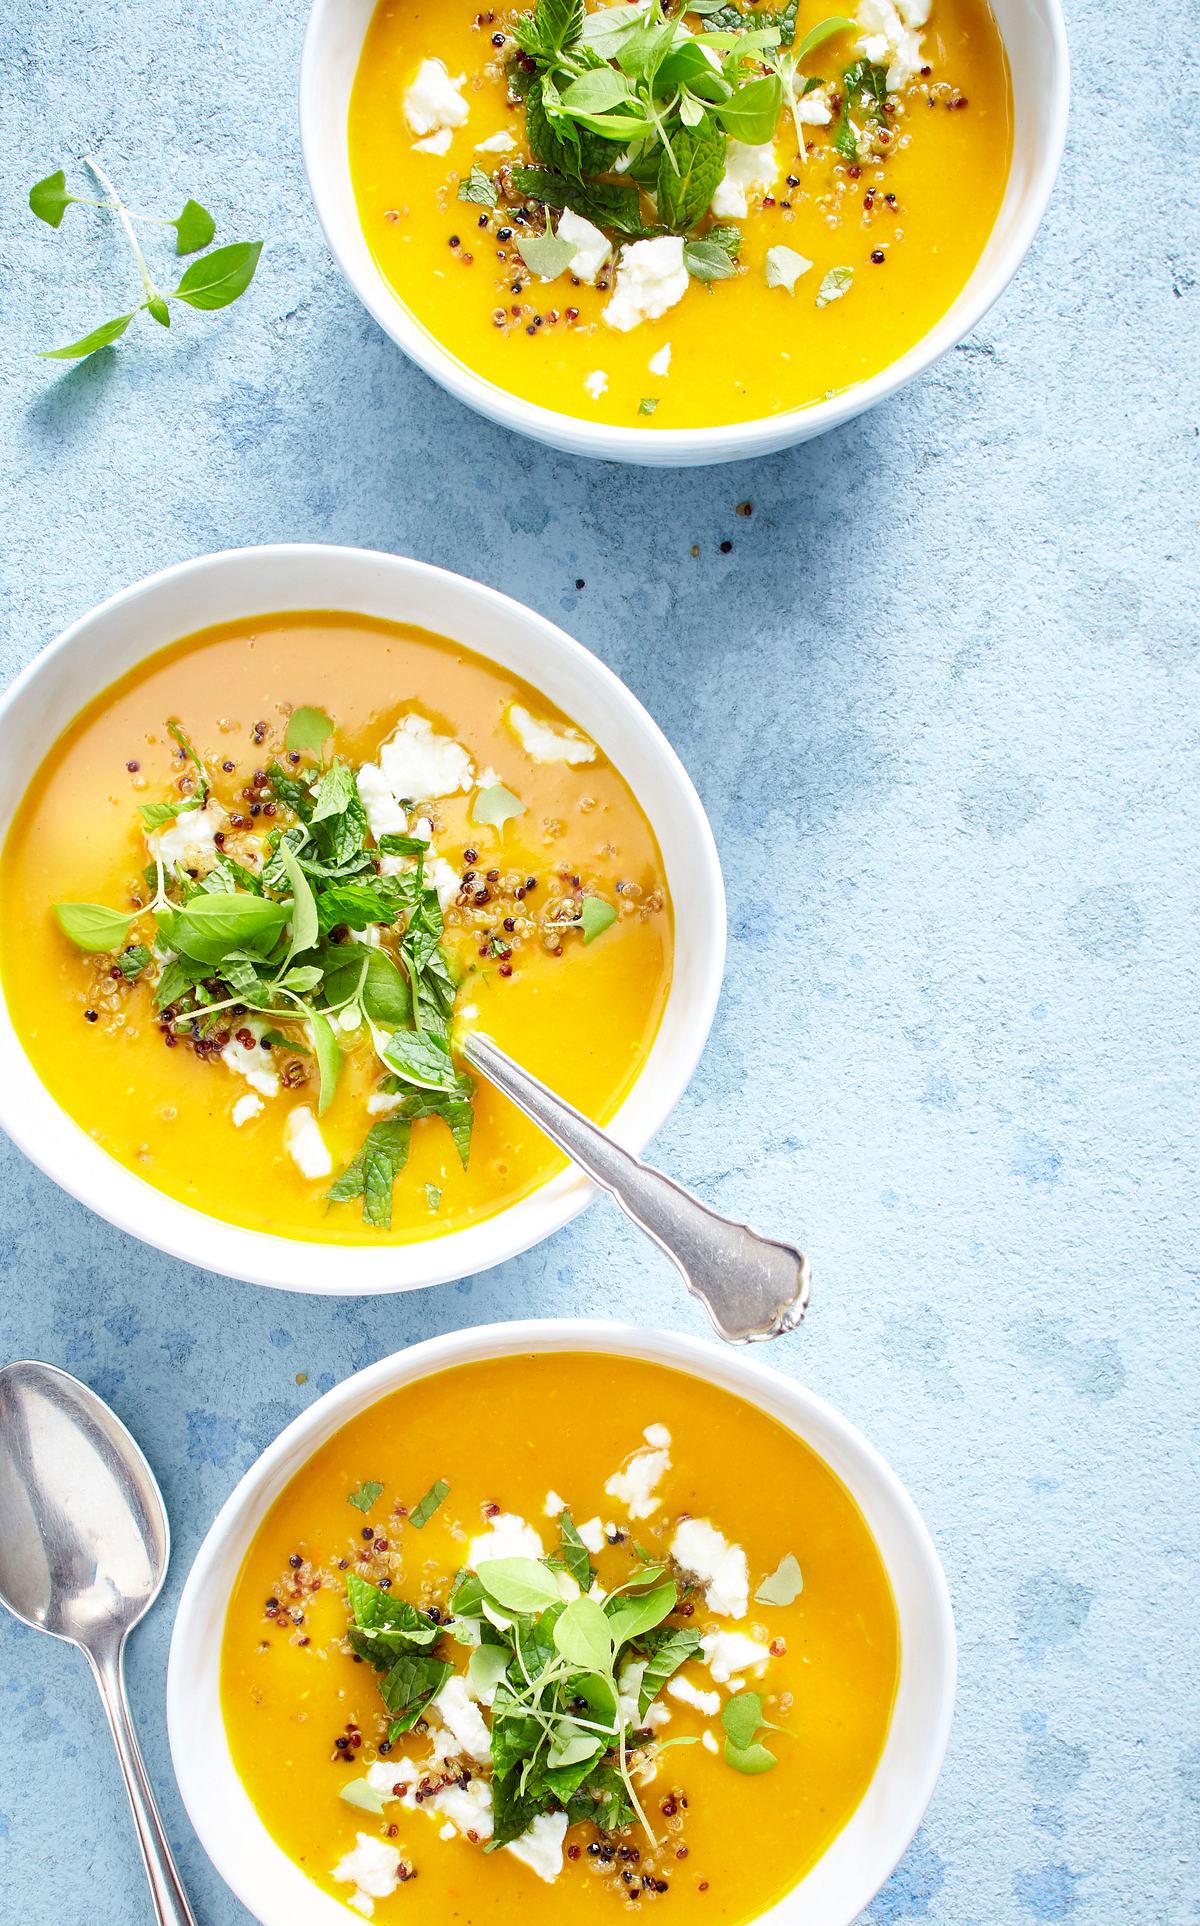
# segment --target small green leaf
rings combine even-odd
[[[471,169],[469,175],[460,181],[457,198],[462,201],[489,208],[494,208],[498,199],[498,191],[494,180],[476,163]]]
[[[65,360],[82,359],[113,343],[123,335],[134,317],[135,310],[102,324],[87,335],[72,343],[54,350],[40,351],[41,358]]]
[[[308,1034],[317,1063],[319,1076],[318,1117],[326,1112],[337,1088],[342,1066],[342,1054],[331,1024],[322,1013],[313,1010],[308,1019]]]
[[[650,416],[656,411],[658,404],[657,398],[649,397],[643,397],[639,403],[639,414],[643,416]]]
[[[449,1494],[450,1486],[445,1480],[438,1478],[411,1512],[409,1522],[414,1528],[422,1529],[439,1508]]]
[[[507,1647],[493,1644],[481,1645],[473,1649],[467,1668],[468,1689],[475,1698],[482,1699],[492,1693],[505,1677],[510,1661],[510,1654]]]
[[[143,945],[129,947],[116,958],[116,964],[127,981],[133,981],[144,971],[151,961],[151,951]]]
[[[424,1188],[427,1206],[431,1212],[436,1212],[440,1207],[442,1192],[440,1188],[430,1183],[426,1183]]]
[[[517,236],[518,249],[528,268],[546,281],[554,280],[566,271],[574,257],[575,246],[548,231],[542,235]]]
[[[732,1695],[724,1704],[721,1715],[722,1725],[731,1744],[740,1749],[750,1746],[759,1730],[764,1724],[762,1698],[757,1692],[745,1691]]]
[[[218,965],[230,952],[252,946],[263,953],[272,946],[290,917],[293,905],[242,892],[196,895],[171,917],[171,947],[199,962]]]
[[[710,239],[686,241],[683,252],[685,268],[690,276],[702,282],[710,283],[732,277],[737,271],[737,267],[726,248]]]
[[[81,903],[62,903],[54,905],[54,913],[65,934],[81,949],[93,953],[114,952],[124,946],[133,915],[121,913],[100,905]]]
[[[181,256],[207,248],[213,239],[215,232],[215,223],[210,213],[199,202],[189,198],[173,224],[177,234],[176,253]]]
[[[560,1603],[558,1588],[552,1573],[542,1564],[531,1559],[517,1557],[485,1561],[476,1569],[479,1583],[487,1597],[504,1610],[525,1614],[538,1613]]]
[[[63,219],[66,207],[78,199],[66,190],[65,172],[61,168],[34,185],[29,192],[28,203],[31,210],[36,216],[54,228],[59,228]]]
[[[765,275],[768,288],[784,287],[793,297],[796,281],[804,274],[811,270],[813,262],[786,245],[775,245],[768,249],[765,256]]]
[[[847,294],[853,280],[853,268],[846,266],[839,266],[830,269],[823,278],[816,295],[815,304],[819,310]]]
[[[727,1738],[724,1748],[724,1756],[727,1763],[741,1773],[752,1776],[764,1773],[774,1768],[778,1762],[776,1756],[764,1745],[757,1743],[744,1747],[737,1747]]]
[[[302,996],[311,993],[322,981],[322,969],[317,965],[298,965],[288,969],[280,981],[280,987]]]
[[[612,1624],[615,1643],[618,1647],[659,1626],[675,1607],[679,1597],[674,1580],[668,1578],[662,1584],[635,1596],[623,1595],[609,1599],[606,1603],[606,1612]]]
[[[407,1081],[421,1088],[443,1092],[453,1095],[468,1094],[464,1081],[455,1069],[448,1050],[435,1038],[422,1032],[400,1030],[393,1034],[383,1051],[385,1061]]]
[[[803,1577],[800,1565],[793,1554],[789,1553],[784,1556],[775,1572],[763,1580],[754,1595],[756,1602],[777,1606],[789,1606],[803,1592]]]
[[[555,1623],[553,1633],[555,1646],[564,1660],[573,1667],[589,1673],[604,1675],[611,1672],[614,1653],[612,1624],[600,1605],[586,1594],[568,1603]]]
[[[328,715],[318,708],[305,706],[294,709],[289,719],[285,742],[287,752],[295,754],[309,753],[319,756],[324,744],[333,732],[334,725]]]
[[[368,1813],[379,1815],[383,1813],[387,1802],[384,1794],[371,1785],[369,1778],[364,1777],[341,1785],[339,1789],[339,1798],[350,1806]]]
[[[496,782],[478,791],[473,801],[470,820],[481,826],[491,826],[501,830],[508,821],[524,813],[526,806],[502,782]]]
[[[583,900],[579,922],[585,944],[589,944],[617,920],[617,910],[613,904],[594,896],[587,896]]]
[[[168,304],[162,296],[157,293],[148,297],[145,305],[147,310],[155,321],[164,327],[169,328],[171,324]]]
[[[763,145],[775,136],[783,102],[783,88],[781,78],[775,73],[750,80],[737,89],[730,100],[716,105],[713,110],[715,117],[728,134],[749,145]]]
[[[174,291],[175,297],[198,309],[215,310],[227,306],[244,292],[253,278],[263,246],[261,240],[250,243],[234,243],[218,248],[196,260],[186,269]]]
[[[685,232],[693,228],[705,213],[722,178],[725,166],[726,142],[721,130],[713,120],[705,119],[700,126],[682,128],[674,137],[671,152],[664,148],[659,166],[657,186],[657,201],[660,217],[672,232]]]
[[[355,1491],[348,1495],[348,1502],[363,1513],[368,1512],[382,1494],[385,1486],[379,1481],[369,1480],[363,1482]]]
[[[288,953],[284,963],[290,963],[292,958],[313,948],[320,936],[320,922],[315,897],[311,886],[287,841],[283,839],[278,846],[278,855],[286,871],[293,894],[290,919],[291,931]]]

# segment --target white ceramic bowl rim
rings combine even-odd
[[[867,1519],[891,1578],[901,1623],[901,1676],[885,1752],[863,1802],[814,1868],[761,1918],[761,1926],[851,1926],[892,1872],[910,1842],[932,1796],[948,1744],[956,1676],[955,1633],[949,1595],[937,1553],[913,1502],[885,1460],[854,1426],[820,1397],[747,1354],[705,1339],[593,1320],[532,1320],[480,1327],[421,1342],[346,1379],[293,1421],[240,1480],[210,1528],[184,1585],[172,1637],[167,1680],[167,1717],[171,1753],[185,1807],[216,1869],[262,1926],[340,1926],[346,1910],[314,1886],[271,1839],[241,1783],[229,1752],[219,1705],[220,1646],[226,1606],[248,1545],[274,1500],[318,1447],[353,1417],[398,1387],[458,1364],[527,1352],[590,1352],[645,1358],[711,1381],[767,1412],[808,1442],[845,1483]]]
[[[723,974],[726,930],[724,893],[713,835],[695,789],[669,743],[634,695],[606,665],[548,620],[492,588],[421,562],[378,552],[318,544],[298,544],[225,551],[174,565],[114,595],[74,623],[32,661],[0,698],[0,840],[40,760],[81,709],[129,668],[179,637],[222,621],[293,609],[347,609],[429,628],[518,674],[585,726],[629,782],[658,837],[675,915],[675,972],[662,1021],[643,1068],[607,1128],[626,1147],[639,1153],[664,1122],[690,1080],[712,1024]],[[0,988],[0,1127],[58,1184],[117,1227],[191,1263],[268,1286],[334,1295],[393,1292],[450,1281],[505,1261],[559,1229],[591,1201],[595,1189],[577,1170],[563,1170],[530,1194],[477,1223],[419,1243],[370,1246],[309,1242],[230,1225],[169,1197],[111,1158],[54,1102],[21,1047]]]
[[[1028,251],[1049,202],[1064,150],[1069,108],[1069,50],[1060,0],[992,0],[1012,70],[1015,120],[1014,153],[1004,200],[980,260],[946,314],[917,343],[878,373],[820,402],[753,421],[690,429],[639,429],[594,422],[524,400],[472,370],[443,347],[394,294],[371,255],[357,218],[350,186],[345,123],[352,74],[344,71],[348,36],[357,36],[354,65],[376,0],[314,0],[303,47],[300,75],[300,129],[304,160],[314,203],[332,253],[346,278],[377,323],[424,372],[464,403],[494,421],[569,452],[634,463],[677,465],[735,460],[778,450],[841,424],[872,407],[923,372],[974,329],[1007,287]]]

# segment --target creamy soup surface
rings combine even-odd
[[[457,1050],[465,1028],[481,1027],[590,1116],[604,1121],[627,1094],[652,1044],[671,981],[672,920],[656,838],[627,784],[589,737],[524,684],[460,646],[418,630],[334,612],[264,616],[187,638],[153,657],[91,704],[51,750],[18,810],[0,862],[0,973],[9,1011],[34,1066],[56,1100],[111,1156],[172,1197],[236,1225],[340,1243],[422,1239],[477,1220],[543,1182],[564,1160],[505,1099],[468,1077]]]
[[[466,0],[380,0],[363,47],[349,113],[350,168],[363,232],[385,278],[418,321],[465,365],[505,390],[563,413],[652,431],[743,421],[803,407],[878,373],[921,339],[954,302],[980,258],[1004,196],[1011,156],[1012,100],[1006,53],[987,0],[855,0],[847,9],[722,7],[705,15],[547,0],[545,16],[515,7],[481,11]]]
[[[619,1918],[630,1910],[738,1925],[757,1916],[802,1877],[855,1812],[874,1773],[887,1735],[900,1661],[896,1608],[879,1552],[850,1494],[819,1457],[773,1420],[713,1384],[648,1362],[573,1354],[513,1356],[432,1375],[384,1399],[337,1432],[288,1484],[254,1537],[227,1611],[221,1699],[233,1760],[270,1834],[313,1881],[362,1915],[388,1921],[507,1923]]]

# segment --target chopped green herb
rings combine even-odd
[[[425,1184],[425,1194],[427,1206],[432,1212],[436,1212],[440,1207],[442,1192],[440,1188],[430,1183]]]
[[[803,1591],[803,1576],[798,1560],[789,1552],[783,1558],[774,1573],[764,1579],[754,1594],[755,1602],[782,1607],[790,1605]]]
[[[312,707],[299,707],[293,711],[289,719],[285,740],[285,745],[289,753],[298,754],[310,753],[318,756],[333,731],[334,724],[322,710]]]
[[[476,164],[471,167],[469,175],[460,182],[457,196],[459,200],[489,208],[495,207],[498,199],[498,192],[494,180]]]
[[[795,283],[801,276],[811,270],[813,263],[795,250],[784,245],[776,245],[767,250],[765,258],[765,275],[768,288],[783,287],[794,297]]]
[[[589,944],[599,935],[612,926],[617,919],[617,911],[614,905],[598,897],[585,896],[582,904],[579,922],[585,944]]]
[[[367,1480],[348,1496],[348,1502],[356,1508],[365,1513],[370,1509],[382,1494],[384,1487],[379,1481]]]
[[[409,1521],[414,1528],[421,1530],[439,1508],[449,1494],[450,1486],[444,1479],[438,1479],[410,1513]]]
[[[829,270],[823,278],[816,295],[815,304],[818,308],[823,308],[847,293],[853,281],[853,268],[846,266],[838,266]]]
[[[643,397],[639,403],[639,414],[646,416],[652,415],[656,411],[658,404],[657,398],[649,397]]]
[[[502,830],[507,822],[525,813],[525,805],[500,781],[478,791],[472,804],[471,818],[474,823],[483,826],[490,826]]]

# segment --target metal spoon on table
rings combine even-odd
[[[93,1392],[57,1367],[29,1360],[0,1367],[0,1600],[22,1623],[78,1646],[88,1661],[111,1727],[160,1926],[197,1926],[173,1862],[135,1736],[122,1675],[125,1639],[158,1597],[169,1558],[169,1528],[162,1497],[146,1460],[129,1432]]]
[[[460,1044],[466,1060],[514,1103],[642,1228],[676,1264],[689,1291],[703,1303],[718,1333],[731,1343],[773,1338],[795,1329],[803,1319],[810,1291],[810,1260],[793,1246],[763,1237],[746,1225],[723,1218],[673,1180],[639,1160],[509,1056],[491,1038],[473,1031]]]

